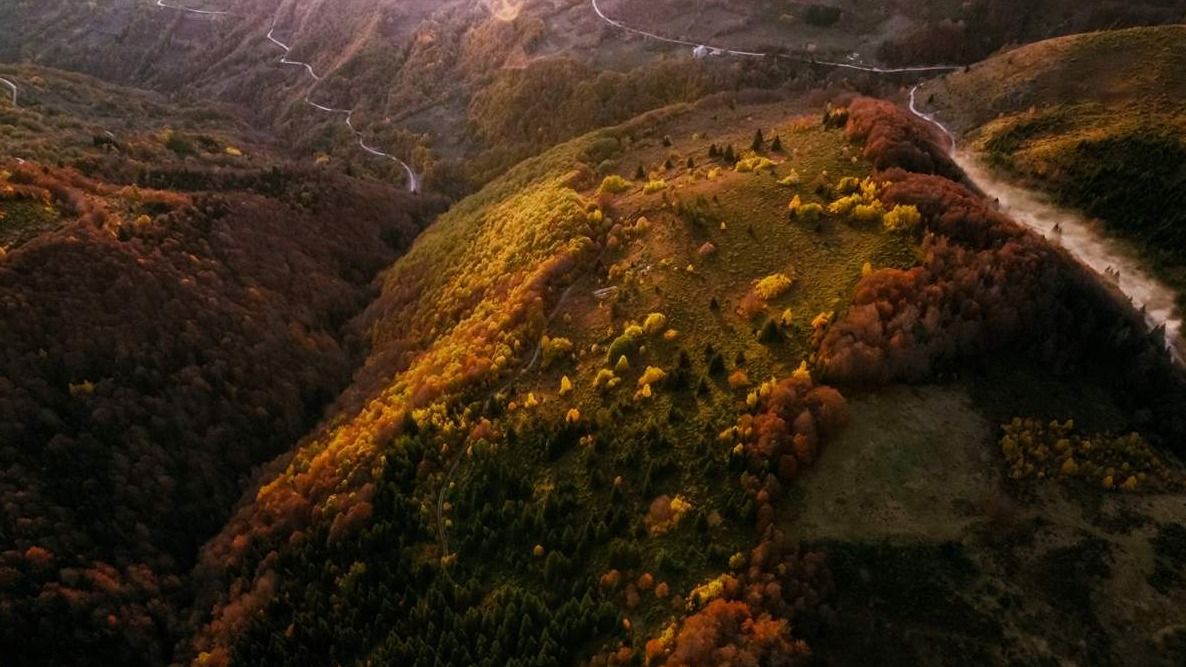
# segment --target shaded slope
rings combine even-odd
[[[828,662],[1015,664],[1049,660],[1101,663],[1178,664],[1182,655],[1176,628],[1183,591],[1165,582],[1177,576],[1175,566],[1149,554],[1181,520],[1182,466],[1165,454],[1181,455],[1186,376],[1170,363],[1157,336],[1147,336],[1141,317],[1098,276],[1078,265],[1070,255],[1002,215],[989,201],[952,182],[926,174],[913,150],[942,153],[940,136],[931,147],[916,142],[927,126],[889,103],[863,99],[849,105],[849,132],[865,142],[865,156],[888,168],[882,201],[919,208],[924,258],[908,271],[872,270],[857,284],[853,303],[824,336],[817,358],[829,380],[846,389],[853,380],[877,386],[894,377],[938,384],[915,388],[888,387],[851,401],[855,424],[840,436],[798,501],[790,527],[827,552],[837,588],[835,621],[815,649]],[[994,423],[1003,425],[999,443],[987,436]]]
[[[218,192],[176,193],[115,184],[32,163],[8,165],[0,185],[0,210],[8,216],[31,203],[46,211],[57,228],[8,252],[0,261],[0,442],[0,493],[6,510],[0,532],[0,591],[5,661],[14,664],[163,664],[178,633],[178,613],[193,598],[186,579],[199,545],[224,522],[255,466],[285,451],[306,432],[350,378],[359,349],[346,338],[344,325],[368,301],[370,278],[409,242],[430,205],[376,185],[311,171],[242,168],[206,174],[203,185]],[[117,177],[152,165],[108,156],[92,167]],[[187,172],[163,166],[154,178],[196,184],[193,162]]]

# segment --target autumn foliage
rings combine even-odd
[[[834,587],[822,553],[801,550],[781,536],[758,545],[749,555],[746,568],[735,577],[726,575],[713,588],[713,597],[691,614],[646,643],[645,654],[649,665],[665,665],[669,667],[712,667],[724,665],[740,667],[804,665],[810,661],[811,651],[806,643],[792,634],[796,622],[814,625],[832,613],[825,602]]]
[[[20,659],[39,664],[75,664],[83,654],[96,663],[161,664],[170,657],[178,628],[175,608],[189,595],[186,578],[201,543],[218,529],[243,491],[253,467],[290,448],[321,416],[324,408],[350,378],[357,355],[345,338],[344,325],[366,303],[371,276],[394,257],[416,229],[410,212],[419,206],[384,188],[341,179],[319,191],[325,209],[301,212],[281,202],[243,190],[218,197],[134,189],[88,179],[71,170],[51,170],[29,164],[16,168],[10,179],[15,196],[33,197],[60,212],[65,226],[11,251],[0,263],[0,498],[0,646],[21,647]],[[290,182],[316,187],[305,174],[286,174]]]
[[[788,625],[785,619],[774,620],[768,614],[754,618],[749,607],[744,602],[716,599],[702,611],[685,620],[675,640],[671,655],[663,664],[673,667],[738,667],[753,665],[790,665],[800,663],[810,655],[804,643],[791,641]]]
[[[933,126],[905,112],[891,102],[874,98],[862,97],[852,101],[848,108],[848,120],[845,133],[852,139],[865,144],[864,156],[871,161],[876,169],[902,168],[915,173],[936,174],[959,180],[963,174],[945,153],[943,138]]]
[[[801,471],[814,463],[827,439],[833,435],[848,421],[847,404],[839,392],[829,386],[814,386],[809,375],[804,369],[781,381],[764,383],[753,395],[757,400],[755,413],[742,414],[736,426],[722,433],[722,441],[735,442],[734,455],[743,459],[747,472],[742,475],[742,484],[757,502],[758,531],[763,532],[773,523],[774,506],[785,494],[785,489]]]
[[[906,111],[884,102],[860,99],[852,102],[848,132],[867,142],[865,152],[877,165],[888,168],[877,177],[891,183],[879,195],[886,206],[915,206],[925,233],[922,264],[907,270],[886,269],[870,272],[858,284],[848,313],[828,328],[819,348],[818,363],[829,381],[877,385],[897,379],[919,381],[949,367],[957,360],[1008,349],[1030,357],[1055,373],[1069,373],[1089,363],[1104,366],[1129,386],[1140,387],[1142,396],[1133,400],[1157,407],[1157,429],[1168,435],[1185,433],[1186,423],[1175,406],[1185,393],[1181,376],[1170,368],[1158,334],[1148,334],[1139,314],[1063,250],[1019,226],[958,182],[928,173],[936,170],[934,139],[921,132]]]

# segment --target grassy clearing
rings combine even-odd
[[[830,444],[818,467],[804,478],[792,503],[794,516],[789,531],[808,540],[836,540],[919,539],[938,542],[960,538],[978,518],[977,504],[999,490],[1000,462],[992,446],[996,427],[975,410],[968,395],[958,388],[929,386],[892,388],[850,400],[854,421]]]
[[[838,588],[840,614],[831,632],[813,646],[826,659],[884,664],[1010,664],[1065,660],[1166,665],[1181,664],[1186,572],[1172,547],[1185,532],[1182,493],[1108,493],[1054,480],[1011,481],[997,442],[1002,415],[1033,413],[1041,419],[1072,419],[1085,430],[1122,430],[1128,417],[1116,409],[1111,391],[1085,375],[1060,379],[1004,358],[967,371],[965,377],[942,386],[892,387],[849,399],[854,421],[830,445],[818,466],[799,480],[787,525],[790,532],[827,549]]]

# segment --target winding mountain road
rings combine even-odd
[[[6,78],[0,77],[0,83],[10,88],[11,90],[11,102],[14,107],[19,107],[18,102],[18,88],[15,83]]]
[[[598,0],[590,0],[592,9],[603,22],[629,33],[667,43],[697,48],[702,46],[717,54],[754,58],[775,57],[798,62],[879,74],[948,72],[962,69],[962,66],[948,65],[939,65],[895,68],[886,68],[831,61],[819,60],[781,53],[769,53],[740,50],[665,36],[630,26],[605,14],[599,5]]]
[[[226,11],[218,11],[197,9],[181,6],[165,4],[162,0],[157,0],[157,6],[163,8],[176,10],[199,15],[224,15],[230,13]]]
[[[1186,344],[1183,340],[1183,321],[1175,313],[1175,296],[1173,290],[1148,275],[1139,261],[1123,251],[1116,241],[1098,232],[1093,224],[1080,215],[1056,207],[1029,191],[998,179],[969,152],[959,149],[955,135],[931,114],[921,111],[916,103],[916,85],[910,90],[909,109],[913,114],[938,128],[948,139],[950,156],[983,193],[999,202],[1001,210],[1020,223],[1057,242],[1069,251],[1075,259],[1101,276],[1107,276],[1142,312],[1150,329],[1164,327],[1167,351],[1178,364],[1186,365]],[[743,57],[758,58],[770,56],[807,63],[878,74],[917,73],[940,73],[961,70],[963,66],[945,65],[887,68],[805,58],[781,53],[766,53],[733,49],[665,36],[633,27],[606,14],[596,0],[590,0],[593,11],[606,24],[632,34],[675,45],[708,48],[712,53]]]
[[[933,125],[939,129],[947,138],[949,142],[948,152],[951,154],[955,152],[957,144],[954,134],[943,124],[934,118],[933,114],[928,114],[922,111],[917,107],[916,96],[918,85],[914,85],[909,92],[909,109],[911,113]]]
[[[362,132],[352,124],[352,109],[341,109],[325,106],[312,101],[307,93],[303,100],[308,106],[324,113],[343,115],[347,126],[355,137],[360,148],[371,155],[388,159],[398,164],[406,174],[408,191],[418,194],[421,190],[421,179],[419,174],[404,160],[369,145],[364,140]],[[285,51],[279,61],[285,65],[302,67],[315,82],[321,82],[322,78],[309,63],[288,59],[291,47],[275,37],[275,21],[265,36],[267,40]],[[204,16],[217,16],[230,15],[228,11],[201,10],[183,6],[166,4],[163,0],[157,0],[157,7]],[[9,82],[13,89],[14,105],[16,97],[16,87]]]
[[[324,113],[343,115],[345,123],[354,135],[360,148],[372,155],[388,159],[400,165],[405,172],[408,182],[408,191],[415,193],[420,192],[421,184],[420,177],[406,162],[399,158],[368,145],[364,140],[362,132],[355,128],[352,122],[353,109],[343,109],[330,107],[313,102],[307,94],[303,101],[309,106]],[[287,65],[302,67],[315,82],[320,82],[322,78],[309,63],[289,59],[291,47],[274,36],[275,26],[273,25],[265,36],[271,42],[285,51],[278,62]]]
[[[999,202],[1000,210],[1011,218],[1065,248],[1077,261],[1117,287],[1142,313],[1150,330],[1164,326],[1166,347],[1172,359],[1180,365],[1186,365],[1186,344],[1183,340],[1183,321],[1175,313],[1175,292],[1148,274],[1139,260],[1124,250],[1120,243],[1100,232],[1097,225],[1076,212],[1060,208],[1033,192],[998,178],[969,151],[958,148],[954,134],[931,114],[923,113],[916,105],[916,86],[910,90],[909,111],[938,128],[950,141],[949,154],[968,177],[985,195]]]

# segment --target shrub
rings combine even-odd
[[[616,376],[612,370],[606,369],[600,369],[597,374],[594,380],[594,388],[601,390],[609,390],[615,388],[622,380]]]
[[[765,309],[765,302],[756,292],[751,290],[744,295],[739,302],[737,312],[745,319],[750,320]]]
[[[782,273],[777,273],[765,277],[757,281],[754,288],[755,293],[763,299],[768,300],[772,299],[786,292],[791,286],[793,282],[792,278]]]
[[[748,386],[750,382],[747,375],[740,369],[733,372],[727,379],[729,386],[735,389]]]
[[[591,164],[612,158],[620,152],[621,148],[621,144],[619,140],[613,137],[602,137],[591,142],[584,150],[582,154],[583,161]]]
[[[804,14],[804,19],[809,25],[820,27],[830,27],[837,23],[843,14],[843,8],[820,4],[813,4],[808,6]]]
[[[884,210],[883,206],[880,201],[875,201],[870,204],[859,204],[853,208],[852,219],[857,222],[866,223],[881,223]]]
[[[836,194],[841,195],[850,195],[860,192],[861,188],[861,179],[856,177],[842,177],[835,187]]]
[[[822,122],[825,129],[844,128],[848,122],[850,113],[848,107],[835,107],[829,102],[823,115]]]
[[[796,219],[805,222],[815,222],[819,220],[823,214],[824,210],[821,204],[815,203],[810,203],[801,205],[794,213]]]
[[[193,139],[185,135],[170,131],[167,135],[165,142],[166,148],[180,156],[189,156],[198,154],[198,149]]]
[[[795,169],[791,169],[787,175],[778,181],[778,184],[787,187],[798,185],[801,183],[801,176]]]
[[[657,180],[651,180],[647,182],[643,189],[643,194],[652,194],[663,190],[667,188],[666,180],[659,179]]]
[[[665,329],[667,320],[664,314],[655,312],[648,315],[645,320],[643,325],[643,329],[646,334],[651,335],[657,334]]]
[[[567,338],[561,337],[551,338],[545,335],[541,341],[542,364],[543,368],[547,368],[557,361],[570,355],[574,347],[572,341]]]
[[[632,182],[616,174],[612,174],[605,177],[599,187],[599,192],[605,193],[616,194],[624,192],[634,185]]]
[[[651,535],[660,535],[677,527],[682,520],[693,507],[686,499],[678,495],[674,498],[663,494],[653,501],[644,520]]]
[[[851,214],[856,207],[862,203],[862,198],[857,194],[852,194],[840,198],[832,202],[827,209],[830,214],[836,216],[847,216]]]
[[[735,171],[742,173],[767,171],[771,171],[775,168],[775,163],[769,159],[761,156],[755,156],[739,160],[735,166]]]
[[[918,227],[921,222],[921,215],[917,207],[913,205],[898,205],[883,216],[883,224],[885,229],[892,232],[908,232]]]
[[[627,334],[623,334],[614,340],[611,344],[608,350],[606,359],[609,364],[618,363],[621,358],[628,358],[637,353],[638,346],[635,338]]]
[[[657,383],[662,381],[667,377],[667,373],[658,367],[652,366],[648,366],[637,382],[640,387]]]

